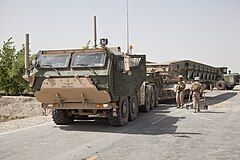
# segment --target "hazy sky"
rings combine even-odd
[[[163,62],[174,60],[189,59],[201,62],[215,66],[227,66],[233,71],[240,72],[240,0],[129,0],[130,28],[130,40],[136,53],[146,53],[148,60]],[[105,37],[109,39],[109,46],[121,46],[125,52],[126,48],[126,0],[0,0],[0,42],[1,44],[10,37],[12,37],[18,49],[24,41],[24,34],[29,33],[31,42],[30,47],[32,52],[35,53],[39,50],[46,49],[79,48],[85,45],[87,41],[93,39],[93,16],[97,15],[98,31],[98,38]]]

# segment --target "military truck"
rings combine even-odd
[[[228,74],[224,74],[222,79],[217,82],[216,85],[217,89],[219,90],[223,90],[227,89],[228,90],[232,90],[235,86],[240,84],[240,74],[238,73],[230,73]]]
[[[149,110],[149,103],[150,97],[149,92],[151,89],[146,80],[146,55],[137,55],[123,54],[120,47],[107,47],[107,39],[101,39],[101,47],[98,47],[90,49],[75,49],[53,50],[43,50],[39,51],[35,59],[32,63],[32,69],[29,64],[29,34],[26,35],[25,56],[25,73],[24,78],[34,90],[34,94],[37,100],[42,103],[42,107],[45,108],[53,109],[52,114],[54,122],[59,125],[69,124],[76,119],[88,118],[90,116],[103,116],[108,118],[111,125],[116,126],[125,126],[128,122],[136,119],[138,115],[139,109],[146,112]]]

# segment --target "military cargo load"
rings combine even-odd
[[[188,60],[182,60],[180,61],[175,61],[171,62],[163,63],[148,62],[147,64],[148,72],[159,72],[159,73],[163,78],[166,82],[175,83],[176,83],[179,75],[182,75],[187,83],[191,83],[194,79],[195,77],[199,77],[201,82],[205,85],[205,89],[211,89],[215,86],[219,89],[233,89],[234,86],[239,84],[239,78],[238,74],[227,74],[227,67],[215,67],[197,62],[192,61]]]

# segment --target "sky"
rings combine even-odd
[[[240,72],[240,0],[139,0],[129,0],[129,13],[130,43],[133,47],[133,53],[147,54],[147,59],[151,61],[162,62],[187,59],[215,66],[226,66],[234,72]],[[93,16],[97,15],[98,38],[108,38],[109,42],[109,46],[120,46],[124,52],[126,49],[126,0],[20,0],[0,0],[0,45],[12,36],[17,49],[20,49],[24,41],[25,32],[30,34],[30,48],[32,53],[37,53],[38,50],[49,49],[80,48],[86,45],[87,41],[93,42]]]

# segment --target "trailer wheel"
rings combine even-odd
[[[140,111],[144,112],[148,112],[150,110],[151,102],[151,91],[150,86],[146,86],[146,90],[145,93],[146,91],[145,96],[145,105],[140,108]]]
[[[226,83],[225,82],[221,80],[222,81],[218,81],[216,84],[217,89],[220,90],[225,90],[226,88]]]
[[[65,125],[73,122],[74,120],[74,118],[69,115],[68,114],[66,110],[62,109],[55,109],[52,111],[52,115],[53,121],[56,123],[54,124],[61,125]]]
[[[138,102],[136,97],[130,97],[129,100],[129,120],[132,121],[136,119],[138,115],[139,109]]]
[[[126,98],[120,98],[119,102],[118,100],[117,116],[113,116],[112,114],[110,115],[109,120],[110,125],[118,127],[121,127],[127,124],[129,116],[129,106],[128,99]]]
[[[152,86],[151,93],[151,97],[150,101],[151,103],[150,104],[150,108],[151,110],[154,109],[155,105],[155,96],[153,87]]]

